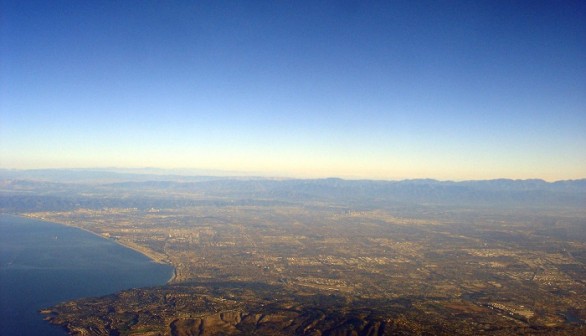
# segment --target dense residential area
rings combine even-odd
[[[585,241],[586,211],[579,205],[585,200],[584,180],[559,182],[499,180],[490,181],[444,182],[429,180],[398,181],[290,180],[235,178],[187,178],[143,176],[144,181],[92,183],[81,181],[70,183],[20,179],[3,179],[1,195],[4,211],[81,228],[116,241],[175,268],[175,276],[163,287],[132,289],[104,297],[80,299],[43,310],[48,320],[78,334],[207,335],[219,334],[316,335],[456,334],[469,335],[543,334],[576,335],[586,329],[586,246]],[[37,198],[28,211],[18,200]],[[471,195],[466,203],[461,198],[462,192]],[[129,207],[110,206],[118,202]]]

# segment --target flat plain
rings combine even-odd
[[[83,298],[45,309],[48,321],[63,326],[73,334],[180,335],[252,334],[265,335],[376,335],[415,334],[508,335],[513,334],[574,335],[586,333],[586,208],[581,207],[584,197],[583,181],[566,182],[562,186],[540,181],[505,181],[450,183],[426,180],[397,183],[370,181],[319,180],[209,179],[198,181],[153,181],[92,184],[55,182],[51,184],[5,179],[2,184],[3,210],[78,227],[111,239],[175,267],[175,277],[164,287],[131,289],[100,298]]]

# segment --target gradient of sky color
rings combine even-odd
[[[427,177],[440,179],[537,178],[552,180],[586,178],[586,1],[175,1],[0,1],[0,168],[147,167],[217,169],[275,176],[320,177],[327,176],[394,179]]]

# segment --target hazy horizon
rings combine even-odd
[[[19,169],[110,167],[184,169],[233,172],[270,177],[377,179],[407,179],[472,180],[501,178],[559,180],[586,178],[586,3],[577,1],[507,2],[482,1],[430,2],[278,2],[198,2],[194,3],[126,2],[0,1],[0,167]]]
[[[69,167],[71,168],[57,167],[27,168],[12,168],[0,167],[0,170],[6,170],[16,172],[39,172],[48,171],[61,172],[65,171],[88,172],[98,172],[122,174],[143,175],[173,176],[182,177],[207,177],[227,178],[280,179],[329,179],[356,180],[389,181],[428,180],[435,180],[441,182],[456,182],[479,181],[504,180],[522,181],[535,180],[541,180],[550,183],[564,181],[585,180],[586,176],[576,178],[551,180],[538,177],[520,178],[501,177],[468,179],[463,178],[457,179],[451,178],[439,178],[427,176],[421,177],[412,177],[380,178],[364,176],[316,175],[304,175],[268,174],[259,172],[247,171],[236,171],[209,169],[187,168],[135,167]]]

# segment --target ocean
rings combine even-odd
[[[124,289],[163,285],[171,278],[173,271],[172,266],[154,263],[144,255],[109,240],[79,229],[48,222],[4,214],[0,214],[0,336],[35,335],[62,336],[68,334],[60,327],[51,325],[44,320],[39,310],[67,300],[111,294]]]

